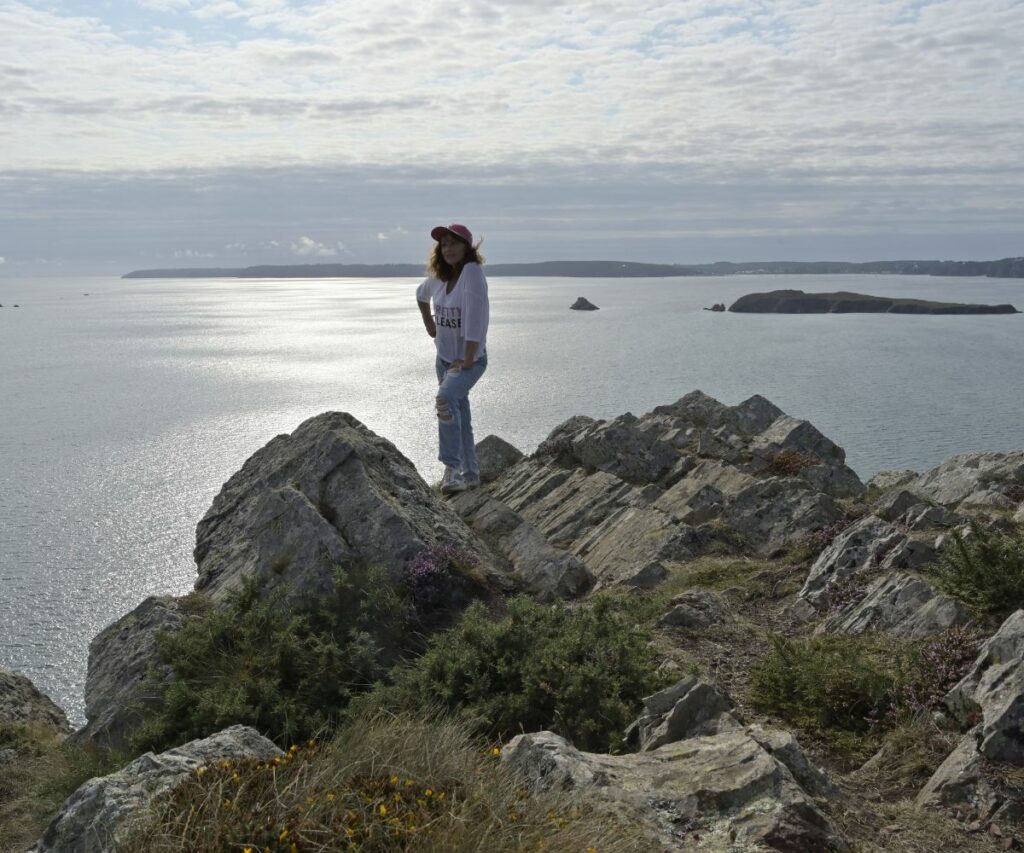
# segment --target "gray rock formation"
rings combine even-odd
[[[850,580],[856,575],[878,567],[891,550],[907,539],[893,525],[876,516],[870,515],[859,520],[839,533],[814,561],[798,596],[816,605],[823,603],[830,588],[838,583]]]
[[[68,734],[71,729],[64,711],[35,687],[31,680],[24,676],[4,669],[0,669],[0,724],[39,724],[51,729],[58,734]]]
[[[1024,450],[1010,453],[987,453],[965,454],[954,456],[926,472],[905,486],[908,490],[945,506],[954,508],[964,503],[975,506],[994,505],[1010,509],[1017,503],[1008,496],[1020,488],[1024,488]]]
[[[221,606],[246,577],[262,582],[264,593],[286,584],[292,603],[332,590],[336,570],[349,564],[383,566],[398,582],[409,560],[435,545],[453,545],[479,558],[478,573],[446,577],[447,588],[437,595],[451,612],[438,615],[438,627],[475,598],[487,598],[509,589],[510,579],[497,571],[493,554],[448,505],[427,486],[407,459],[391,443],[375,435],[349,414],[332,412],[309,419],[289,435],[278,436],[254,454],[225,485],[198,526],[195,554],[199,575],[196,586],[214,606]],[[180,603],[171,598],[149,599],[101,633],[91,643],[86,688],[87,727],[74,737],[116,747],[124,744],[138,720],[147,669],[162,670],[156,644],[157,632],[179,629],[183,616]]]
[[[578,597],[593,587],[594,578],[582,561],[573,555],[552,546],[537,528],[499,501],[479,491],[469,491],[459,495],[450,503],[478,534],[508,559],[512,572],[526,592],[541,602]]]
[[[627,818],[636,822],[668,849],[705,850],[751,849],[759,845],[778,850],[844,850],[848,848],[830,821],[820,812],[784,760],[795,756],[783,743],[789,736],[780,735],[778,753],[771,751],[772,740],[766,733],[737,730],[670,743],[652,751],[620,756],[584,753],[550,731],[515,737],[502,751],[502,761],[537,789],[585,789],[607,800]]]
[[[278,436],[250,457],[239,472],[229,479],[198,526],[195,553],[199,576],[196,587],[219,601],[247,576],[265,582],[268,590],[284,582],[295,596],[320,595],[332,589],[335,568],[354,560],[384,567],[398,580],[406,563],[431,545],[451,544],[470,552],[480,551],[480,544],[451,509],[422,480],[411,463],[387,440],[380,438],[347,413],[329,412],[305,421],[292,434]],[[480,554],[483,570],[489,567],[488,553]]]
[[[599,310],[598,306],[593,304],[583,297],[579,297],[570,307],[571,310],[577,310],[592,311]]]
[[[916,798],[917,804],[922,807],[947,806],[963,803],[969,804],[977,813],[988,815],[999,801],[993,788],[986,780],[983,771],[984,759],[977,748],[978,732],[974,731],[965,736],[929,779]]]
[[[938,593],[924,581],[904,573],[891,573],[878,578],[868,588],[863,598],[855,604],[830,616],[816,629],[816,633],[859,634],[869,631],[883,631],[893,636],[915,639],[939,634],[954,626],[966,624],[969,620],[969,615],[963,606],[954,599]]]
[[[978,749],[986,757],[994,761],[1024,765],[1024,610],[1018,610],[1006,619],[998,631],[984,643],[972,668],[945,697],[943,701],[953,717],[962,724],[972,724],[980,718]]]
[[[919,496],[902,488],[893,488],[876,501],[872,508],[872,514],[889,522],[896,522],[912,508],[921,505],[922,501]]]
[[[524,458],[524,454],[512,445],[495,435],[489,435],[475,445],[480,472],[481,481],[485,483],[491,482],[503,474],[512,466]]]
[[[160,754],[146,753],[114,774],[89,780],[68,798],[29,853],[107,853],[118,846],[146,816],[149,804],[160,794],[176,786],[199,768],[223,760],[255,759],[269,760],[284,753],[253,729],[241,726],[234,726],[202,740],[197,740]]]
[[[661,627],[700,630],[724,622],[728,619],[728,614],[717,596],[709,590],[695,589],[681,593],[670,601],[670,609],[660,618],[658,623]]]
[[[910,469],[901,469],[897,470],[889,470],[878,472],[866,482],[866,488],[886,492],[892,489],[901,487],[916,479],[919,476],[917,472]]]
[[[168,596],[147,598],[132,611],[102,631],[90,642],[85,694],[85,709],[87,724],[72,736],[73,742],[91,741],[106,748],[123,749],[128,746],[128,738],[140,720],[149,700],[147,679],[151,669],[166,678],[171,676],[169,668],[161,663],[157,645],[158,635],[162,632],[174,632],[180,629],[188,617],[179,600]]]
[[[627,729],[624,736],[626,743],[639,751],[651,751],[666,744],[696,736],[709,735],[742,728],[731,700],[711,685],[690,674],[670,687],[644,698],[643,713]]]

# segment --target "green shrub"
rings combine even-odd
[[[581,749],[605,751],[621,749],[621,732],[638,713],[642,697],[663,685],[654,661],[647,630],[639,626],[628,603],[602,596],[586,607],[544,606],[522,597],[511,600],[506,618],[497,621],[480,602],[469,607],[455,628],[433,637],[424,656],[400,673],[395,684],[359,701],[401,708],[439,706],[449,709],[479,732],[499,741],[525,731],[552,730],[566,737]]]
[[[333,726],[353,696],[370,688],[416,642],[409,628],[410,611],[404,598],[381,571],[351,567],[337,573],[333,596],[286,608],[283,587],[265,596],[255,582],[246,582],[225,608],[214,608],[187,623],[179,632],[160,636],[160,654],[174,672],[169,684],[154,676],[153,685],[163,694],[159,709],[150,712],[133,737],[134,748],[160,750],[238,723],[252,725],[280,743],[291,743]]]
[[[1002,616],[1024,606],[1024,530],[1018,528],[1012,532],[988,530],[971,521],[970,537],[953,534],[951,543],[941,553],[936,570],[940,584],[948,593],[983,612],[995,616]]]
[[[827,635],[795,639],[773,636],[770,652],[751,669],[751,699],[759,710],[775,714],[813,736],[826,740],[834,747],[854,757],[870,752],[870,735],[877,721],[881,720],[891,707],[893,694],[901,680],[907,657],[899,645],[884,637]]]

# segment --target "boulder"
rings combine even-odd
[[[684,592],[674,597],[670,603],[670,608],[660,619],[658,624],[662,627],[699,630],[724,622],[728,619],[728,614],[715,594],[706,590],[696,589]]]
[[[715,734],[743,727],[735,715],[735,707],[731,700],[712,685],[700,680],[696,676],[688,675],[672,686],[645,698],[642,715],[626,729],[624,740],[637,751],[651,751],[665,744],[697,736]]]
[[[966,624],[970,619],[968,612],[958,601],[938,593],[924,581],[904,573],[892,573],[883,576],[874,581],[858,603],[830,616],[816,629],[816,633],[849,634],[855,635],[870,631],[883,631],[893,636],[914,639],[937,635],[954,626]]]
[[[969,804],[977,813],[988,814],[997,802],[995,792],[985,779],[983,772],[984,759],[977,747],[978,731],[973,731],[966,735],[936,770],[916,797],[917,805],[923,807],[947,806],[964,803]]]
[[[953,528],[961,525],[968,521],[965,517],[942,506],[917,506],[908,509],[901,523],[911,531],[931,530],[937,528]]]
[[[643,484],[656,482],[668,472],[678,457],[678,451],[636,427],[636,418],[628,413],[609,421],[601,421],[589,426],[574,436],[571,441],[572,454],[575,460],[586,468],[608,472],[630,483]]]
[[[650,590],[656,588],[668,575],[668,571],[662,563],[655,561],[648,564],[631,576],[626,578],[622,582],[624,586],[644,590]]]
[[[491,557],[449,506],[425,484],[412,465],[390,442],[376,435],[348,413],[328,412],[305,421],[293,433],[276,437],[247,460],[242,469],[228,480],[197,527],[195,555],[199,576],[195,587],[220,602],[247,577],[260,580],[268,591],[284,583],[293,599],[322,595],[332,590],[336,568],[354,561],[384,567],[398,581],[406,564],[430,546],[449,544],[479,556],[483,573],[487,576]]]
[[[495,435],[489,435],[477,444],[475,448],[480,471],[481,481],[485,483],[491,482],[499,477],[508,469],[524,458],[524,454],[512,445]]]
[[[516,736],[502,751],[502,762],[536,789],[582,789],[608,800],[627,819],[637,822],[659,843],[672,850],[761,849],[757,846],[778,850],[844,850],[848,847],[828,818],[821,813],[788,766],[746,729],[672,742],[652,751],[618,756],[584,753],[550,731]]]
[[[903,544],[907,538],[892,525],[877,516],[869,515],[857,521],[839,533],[813,563],[799,596],[817,606],[822,603],[829,590],[834,584],[845,581],[867,570],[880,567],[889,552]]]
[[[158,677],[171,678],[170,668],[161,663],[157,645],[158,635],[162,632],[177,632],[185,623],[189,613],[180,600],[167,596],[147,598],[133,610],[99,633],[90,643],[85,691],[85,710],[87,724],[72,736],[73,742],[91,741],[105,748],[123,749],[128,746],[128,738],[141,719],[150,691],[146,682],[151,670]]]
[[[872,508],[872,514],[886,521],[894,523],[907,514],[908,510],[915,507],[921,507],[922,502],[920,497],[902,488],[893,488],[876,501]]]
[[[843,510],[829,494],[811,489],[798,481],[774,477],[756,482],[744,489],[723,509],[720,518],[725,525],[741,537],[749,549],[762,554],[767,554],[785,547],[814,531],[836,524],[843,516]]]
[[[41,725],[61,735],[69,733],[71,729],[64,711],[45,695],[25,676],[0,668],[0,724],[24,724]]]
[[[1013,493],[1016,487],[1024,487],[1024,450],[1010,453],[980,453],[956,455],[926,472],[907,485],[908,490],[948,507],[954,507],[966,501],[970,504],[983,505]]]
[[[954,718],[962,724],[971,725],[980,720],[978,735],[978,749],[984,756],[993,761],[1024,765],[1024,610],[1018,610],[1006,619],[997,632],[983,644],[971,669],[944,697],[943,702]]]
[[[451,504],[477,533],[508,559],[512,572],[526,592],[541,602],[549,603],[556,600],[578,597],[589,590],[594,584],[594,577],[581,560],[563,550],[553,547],[538,529],[496,498],[477,491],[460,493]]]
[[[42,836],[28,853],[103,853],[116,849],[147,815],[149,806],[155,798],[179,784],[201,767],[220,761],[248,759],[268,760],[285,755],[274,744],[253,729],[242,726],[233,726],[209,737],[191,742],[157,755],[146,753],[115,773],[87,781],[67,799]]]
[[[886,470],[877,473],[869,479],[865,485],[869,489],[884,492],[901,487],[914,480],[919,476],[917,472],[909,469],[902,469],[898,470]]]
[[[1016,511],[1013,517],[1014,521],[1019,524],[1024,524],[1024,502],[1022,502]]]

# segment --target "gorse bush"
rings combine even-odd
[[[159,652],[174,674],[167,685],[156,676],[152,684],[163,694],[159,709],[149,713],[133,737],[134,748],[160,750],[238,723],[252,725],[279,743],[292,743],[334,726],[353,696],[370,688],[402,654],[412,650],[416,635],[409,631],[410,610],[404,598],[381,570],[352,567],[338,572],[332,595],[298,606],[285,607],[283,587],[264,596],[256,582],[246,582],[224,608],[214,608],[187,623],[181,631],[159,638]]]
[[[659,850],[634,827],[625,824],[579,793],[533,793],[499,761],[499,752],[473,737],[466,727],[451,720],[404,715],[355,717],[330,741],[291,746],[286,756],[269,761],[220,761],[201,769],[153,803],[148,822],[117,848],[124,853],[188,850],[192,853],[219,853],[226,850],[255,853],[321,853],[353,850],[362,853],[466,853],[482,851],[566,851],[620,853]]]
[[[639,626],[627,603],[599,596],[590,607],[544,606],[522,596],[510,601],[506,618],[496,620],[482,603],[472,605],[453,629],[433,637],[425,654],[397,676],[395,685],[361,699],[359,704],[379,702],[394,708],[442,706],[473,725],[477,732],[502,740],[524,731],[554,730],[582,749],[600,751],[620,749],[622,729],[635,717],[643,697],[664,684],[657,674],[647,631]]]
[[[874,749],[885,730],[926,714],[941,698],[964,674],[974,660],[982,635],[965,627],[956,627],[925,641],[903,641],[884,635],[827,635],[795,639],[773,636],[770,652],[751,669],[751,698],[756,708],[772,713],[852,758],[863,758]]]
[[[940,585],[950,594],[984,613],[996,616],[1004,615],[1024,606],[1024,531],[1019,527],[1011,532],[985,529],[971,521],[970,536],[954,534],[950,543],[941,553],[936,569]]]

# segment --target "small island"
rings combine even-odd
[[[585,298],[581,296],[570,306],[570,310],[594,311],[599,310],[599,307],[595,305]]]
[[[798,290],[777,290],[771,292],[748,294],[735,301],[727,310],[739,313],[885,313],[947,315],[960,314],[1010,314],[1021,313],[1011,304],[991,305],[936,302],[924,300],[883,297],[846,292],[824,293],[808,293]]]

